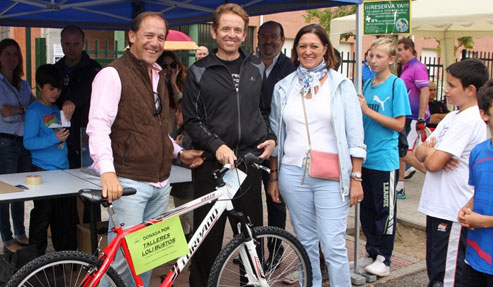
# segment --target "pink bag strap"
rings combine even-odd
[[[310,136],[308,123],[306,110],[305,103],[305,99],[304,101],[305,95],[309,94],[306,92],[304,96],[303,92],[302,91],[301,96],[302,104],[303,108],[305,124],[307,133],[308,140],[309,146],[309,150],[311,150],[312,149]]]
[[[312,149],[310,136],[308,123],[306,109],[305,105],[305,101],[304,99],[308,92],[303,92],[302,90],[301,95],[301,97],[304,115],[305,124],[306,128],[309,146],[309,150],[307,151],[306,156],[304,160],[304,170],[301,182],[301,186],[302,184],[303,186],[307,168],[310,163],[310,152]]]

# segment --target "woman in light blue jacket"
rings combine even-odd
[[[34,99],[30,86],[25,80],[22,80],[23,72],[23,66],[21,50],[17,42],[12,39],[3,39],[0,43],[0,174],[5,174],[23,172],[27,172],[31,170],[31,156],[29,151],[24,148],[23,143],[23,138],[26,109]],[[24,202],[16,202],[12,203],[0,203],[0,233],[3,243],[4,249],[4,253],[12,254],[21,248],[21,245],[28,245],[28,240],[25,233],[24,220]],[[12,215],[13,233],[10,222],[10,215]]]
[[[366,155],[361,111],[355,89],[351,81],[332,69],[335,63],[333,48],[324,29],[318,25],[312,24],[304,27],[297,33],[291,58],[298,69],[275,85],[271,107],[270,122],[278,140],[278,145],[272,154],[271,165],[272,171],[268,191],[275,202],[285,201],[290,213],[291,220],[297,236],[309,255],[313,271],[313,286],[322,286],[322,280],[319,258],[319,243],[329,270],[330,286],[351,286],[350,276],[345,237],[349,207],[360,202],[363,198],[361,183],[361,167]],[[308,125],[312,150],[338,154],[340,180],[332,180],[310,177],[304,163],[309,148],[307,130]],[[306,122],[305,118],[304,105],[306,110]]]

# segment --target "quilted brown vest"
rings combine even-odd
[[[121,58],[115,60],[109,65],[117,70],[122,85],[121,97],[118,107],[118,113],[112,126],[110,137],[111,139],[116,175],[138,181],[151,182],[160,182],[165,180],[170,176],[171,162],[173,158],[173,146],[168,136],[168,113],[169,101],[164,82],[164,75],[161,71],[158,87],[158,92],[162,102],[162,111],[158,116],[154,116],[155,104],[154,95],[147,65],[144,61],[137,59],[128,49]]]

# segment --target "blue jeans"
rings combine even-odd
[[[319,243],[325,258],[330,280],[330,286],[351,286],[350,272],[349,268],[345,238],[349,208],[349,197],[343,203],[339,186],[339,182],[321,179],[312,178],[306,174],[304,184],[300,185],[304,168],[290,165],[282,165],[279,174],[279,187],[281,195],[287,206],[296,235],[304,247],[310,259],[313,273],[312,286],[318,287],[322,286],[322,277],[320,268]]]
[[[16,140],[0,137],[0,174],[16,173],[21,172],[30,172],[31,160],[30,152],[23,147],[22,137],[20,137]],[[24,218],[24,202],[16,202],[12,203],[4,203],[0,204],[0,232],[4,245],[12,244],[14,240],[11,229],[10,222],[9,206],[13,221],[14,232],[15,238],[21,238],[25,237]]]
[[[168,207],[168,202],[171,189],[169,183],[162,188],[158,188],[144,182],[135,181],[130,179],[119,177],[122,187],[132,187],[136,189],[137,193],[131,196],[125,196],[113,202],[113,208],[120,223],[124,223],[124,229],[127,229],[144,221],[166,212]],[[136,286],[133,279],[128,265],[123,257],[122,252],[117,252],[112,267],[118,273],[125,283],[126,286]],[[152,270],[140,275],[146,287],[149,285]],[[115,238],[115,233],[111,232],[114,226],[110,219],[108,228],[109,232],[108,243]],[[102,286],[106,286],[101,282]]]

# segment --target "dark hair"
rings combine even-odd
[[[165,36],[167,36],[169,29],[168,23],[165,19],[161,13],[157,12],[150,11],[146,11],[139,14],[133,19],[131,23],[130,30],[136,32],[140,29],[141,24],[144,18],[151,17],[158,17],[162,19],[164,21],[166,30],[165,32]]]
[[[219,26],[219,21],[222,14],[227,13],[232,13],[241,17],[245,23],[244,28],[246,34],[249,22],[249,17],[248,15],[243,8],[237,4],[231,3],[227,3],[217,7],[213,14],[213,21],[212,25],[215,31],[216,31]]]
[[[405,49],[408,50],[410,48],[412,48],[412,53],[415,57],[417,55],[416,48],[415,50],[415,45],[411,38],[407,37],[406,38],[402,38],[399,40],[397,45],[402,44],[403,44]]]
[[[258,33],[260,33],[260,32],[264,26],[271,25],[277,25],[279,27],[280,31],[280,37],[282,38],[286,37],[284,35],[284,31],[283,26],[279,23],[275,21],[267,21],[260,26],[258,30]]]
[[[323,45],[327,47],[326,53],[324,57],[325,62],[328,69],[335,67],[337,62],[333,47],[326,32],[322,27],[317,24],[309,24],[300,29],[296,35],[293,46],[291,56],[292,61],[296,68],[300,64],[297,53],[296,48],[302,36],[307,33],[312,33],[318,36]]]
[[[180,67],[180,72],[177,78],[177,82],[176,83],[180,91],[183,92],[184,88],[186,75],[187,67],[183,64],[175,53],[171,51],[163,51],[162,55],[157,59],[156,63],[157,63],[162,67],[164,63],[164,57],[168,57],[172,58],[175,63],[176,63],[177,67]]]
[[[81,34],[83,41],[85,38],[85,34],[83,30],[78,26],[74,25],[68,25],[64,27],[60,34],[63,39],[63,37],[64,33],[69,32],[73,32]]]
[[[478,105],[480,109],[484,111],[484,113],[491,116],[489,113],[489,110],[493,103],[493,80],[488,80],[478,91],[477,97],[478,99]]]
[[[13,77],[13,85],[18,88],[22,77],[24,73],[23,72],[23,60],[22,55],[19,44],[14,40],[12,39],[7,38],[0,41],[0,54],[2,53],[4,49],[10,46],[14,46],[17,50],[19,56],[18,57],[18,63],[16,67],[13,72],[14,76]],[[0,69],[1,67],[1,62],[0,64]]]
[[[39,66],[36,71],[36,82],[41,88],[46,84],[50,84],[54,87],[57,88],[62,89],[64,84],[64,79],[63,75],[60,70],[59,70],[52,64],[46,64]]]
[[[403,43],[404,49],[408,50],[408,49],[412,48],[412,53],[415,57],[417,54],[417,53],[415,49],[415,45],[411,38],[409,37],[405,37],[407,38],[402,38],[399,40],[398,41],[397,46]],[[398,77],[400,77],[402,73],[402,69],[403,67],[402,63],[399,62],[397,65],[397,73]]]
[[[475,59],[466,59],[459,62],[452,64],[446,68],[447,72],[461,81],[463,88],[473,85],[476,87],[476,92],[489,78],[489,73],[487,68],[481,60]]]
[[[335,62],[333,68],[334,70],[338,71],[341,64],[341,54],[340,54],[339,50],[334,48],[333,51],[334,49]]]

